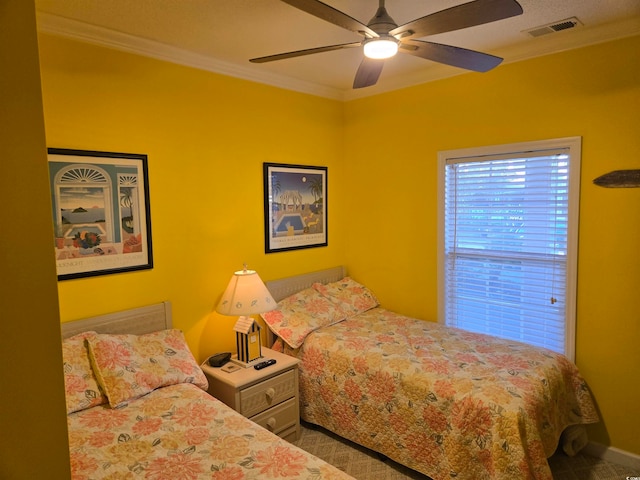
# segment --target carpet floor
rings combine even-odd
[[[301,437],[295,444],[304,450],[326,461],[359,480],[429,480],[429,477],[409,469],[390,460],[382,461],[376,453],[337,436],[321,428],[317,428],[304,423],[301,428]],[[634,475],[628,468],[603,460],[583,454],[579,454],[574,457],[569,457],[563,453],[557,453],[548,460],[555,480],[623,480],[630,476]]]

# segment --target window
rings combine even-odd
[[[439,153],[440,244],[439,249],[439,318],[448,325],[541,346],[564,354],[573,360],[574,352],[578,204],[581,139],[576,137],[530,143],[443,152]]]

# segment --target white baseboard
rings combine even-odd
[[[640,455],[629,452],[613,447],[607,446],[593,442],[589,442],[582,451],[586,454],[630,468],[635,473],[640,472]]]

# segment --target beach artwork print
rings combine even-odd
[[[54,245],[58,279],[63,280],[153,268],[150,224],[147,164],[147,155],[49,148],[48,155],[54,228],[55,232]]]
[[[264,163],[265,216],[265,252],[270,253],[287,250],[327,246],[327,167],[318,167]]]

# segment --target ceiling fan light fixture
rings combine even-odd
[[[374,59],[386,59],[395,56],[398,51],[398,42],[394,37],[388,36],[369,39],[364,43],[364,55],[369,58]]]

